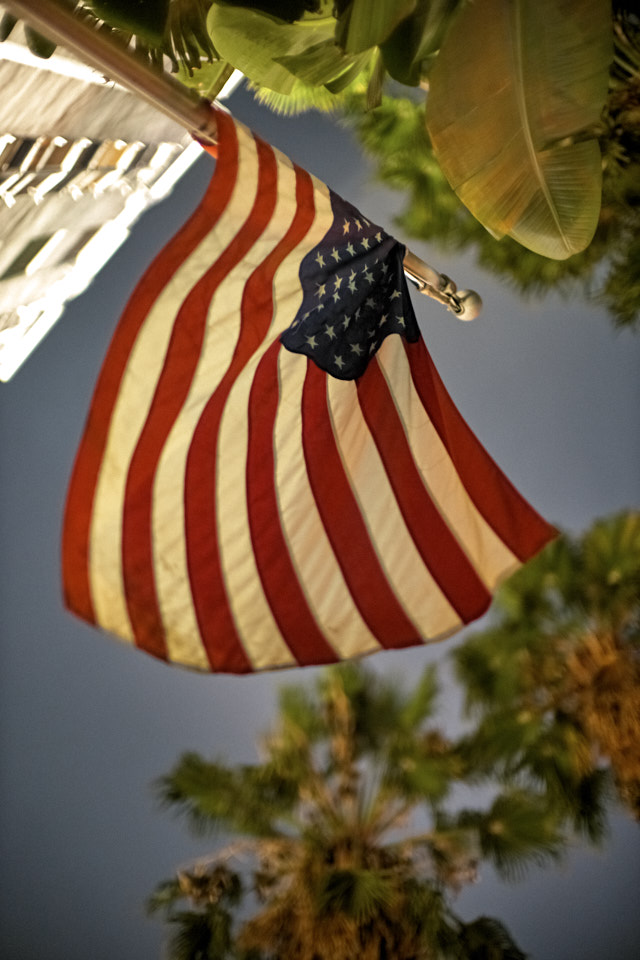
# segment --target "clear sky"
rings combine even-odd
[[[190,839],[182,825],[156,806],[151,782],[170,769],[184,749],[237,762],[251,762],[255,737],[272,716],[278,686],[315,675],[313,670],[237,678],[196,675],[159,663],[82,624],[63,610],[59,584],[59,538],[66,487],[96,375],[118,315],[144,267],[195,206],[209,177],[212,161],[203,157],[166,202],[148,213],[88,292],[70,306],[66,314],[12,381],[0,387],[0,536],[3,548],[0,586],[0,956],[9,960],[150,960],[161,957],[162,924],[144,918],[143,905],[154,885],[207,846]],[[454,400],[483,443],[520,490],[548,520],[579,532],[597,517],[638,504],[640,489],[640,336],[615,332],[603,311],[580,300],[524,302],[462,257],[444,256],[411,241],[413,251],[484,297],[484,313],[476,322],[464,325],[431,300],[413,296],[428,347]],[[460,898],[458,906],[469,918],[485,912],[506,921],[522,948],[538,960],[637,960],[639,950],[640,831],[624,815],[614,816],[611,841],[598,852],[576,849],[559,869],[533,872],[525,882],[506,888],[488,875]],[[365,215],[390,228],[403,199],[378,187],[348,134],[324,118],[276,119],[241,91],[228,104],[237,116],[360,208]],[[370,657],[370,666],[408,680],[429,661],[444,662],[454,640],[438,646]],[[442,723],[452,722],[452,690],[445,690]]]

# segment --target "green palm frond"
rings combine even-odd
[[[465,960],[527,960],[527,955],[523,953],[513,939],[507,928],[499,921],[493,918],[482,916],[472,922],[463,925],[460,934],[460,941]]]
[[[376,914],[392,907],[397,898],[397,893],[390,878],[386,877],[377,870],[355,869],[336,869],[326,873],[322,880],[318,893],[318,905],[321,914],[343,913],[361,923],[370,922]]]
[[[279,836],[279,820],[286,815],[294,804],[297,794],[294,786],[271,767],[242,767],[234,769],[204,760],[196,754],[186,753],[170,774],[158,781],[157,792],[162,803],[172,807],[187,818],[190,827],[196,835],[203,835],[227,827],[249,836]]]
[[[543,866],[558,858],[562,845],[558,819],[549,808],[546,798],[536,796],[530,792],[512,790],[497,796],[488,812],[483,813],[463,811],[457,819],[460,826],[475,827],[478,831],[481,853],[492,862],[500,876],[508,880],[520,879],[531,865]]]

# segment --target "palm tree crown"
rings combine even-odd
[[[506,786],[480,808],[447,812],[444,807],[456,783],[471,783],[484,775],[462,743],[450,742],[433,723],[437,692],[435,672],[428,668],[411,692],[351,663],[321,674],[315,687],[288,687],[281,694],[279,719],[260,744],[261,760],[255,765],[229,767],[188,753],[159,784],[162,800],[186,815],[193,830],[202,833],[219,827],[238,835],[235,841],[158,888],[151,906],[162,907],[177,929],[172,956],[177,960],[231,956],[277,960],[346,960],[355,956],[371,960],[426,960],[433,957],[478,958],[489,955],[509,960],[525,957],[499,921],[484,917],[466,924],[452,911],[451,896],[477,877],[480,861],[489,860],[503,876],[512,877],[532,862],[542,863],[559,855],[565,841],[560,812],[549,808],[545,795],[530,788]],[[239,919],[232,933],[230,918],[244,884],[256,907],[252,917]],[[176,904],[188,897],[192,909],[178,913]]]

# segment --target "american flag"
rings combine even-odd
[[[550,540],[556,532],[524,501],[477,441],[449,398],[421,339],[402,271],[403,247],[328,188],[226,114],[218,110],[219,153],[212,181],[198,209],[147,270],[119,321],[98,381],[70,483],[63,532],[63,574],[66,603],[73,612],[158,658],[198,670],[239,673],[330,662],[443,638],[486,611],[497,584]]]

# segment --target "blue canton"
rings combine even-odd
[[[281,335],[281,342],[290,351],[307,355],[324,371],[337,378],[347,380],[354,379],[364,374],[370,358],[376,353],[386,336],[396,333],[413,343],[420,337],[403,270],[404,247],[361,214],[351,205],[330,190],[334,221],[321,241],[302,261],[299,274],[303,292],[302,304],[291,325]]]

